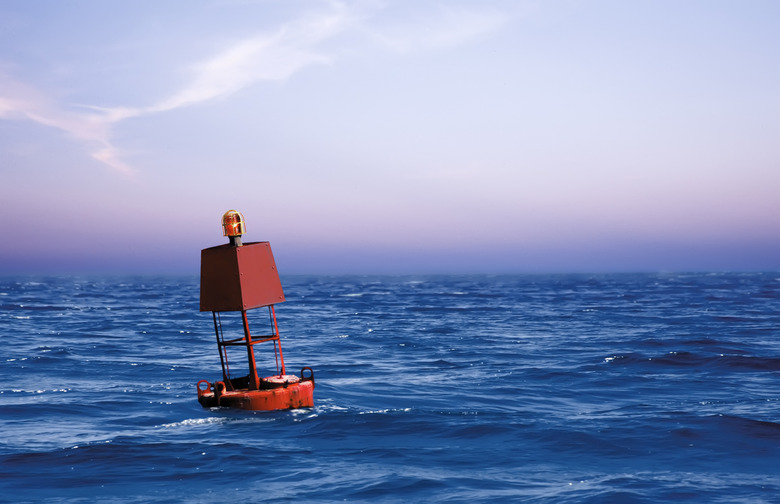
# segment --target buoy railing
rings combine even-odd
[[[226,340],[221,343],[222,346],[245,346],[248,340],[244,337],[241,337],[230,340]],[[281,339],[276,335],[263,335],[260,340],[253,339],[248,343],[251,345],[256,345],[256,344]]]
[[[213,312],[213,320],[223,374],[223,378],[226,384],[231,384],[233,379],[231,375],[227,347],[246,347],[249,370],[249,380],[258,388],[260,380],[257,373],[253,347],[260,343],[273,342],[276,374],[281,376],[285,374],[285,367],[274,307],[269,305],[269,320],[272,332],[268,334],[263,334],[257,337],[252,335],[249,326],[246,311],[242,310],[241,315],[244,335],[236,338],[226,339],[224,333],[221,312]],[[227,387],[232,388],[232,384]]]

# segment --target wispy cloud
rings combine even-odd
[[[165,99],[146,107],[136,108],[117,107],[103,110],[107,120],[115,122],[128,118],[173,110],[227,97],[257,82],[286,80],[299,71],[312,65],[332,63],[333,57],[319,53],[316,48],[320,43],[350,29],[359,19],[341,5],[334,12],[316,17],[308,17],[300,21],[284,25],[274,33],[264,34],[236,42],[211,58],[192,66],[190,70],[191,79],[189,84]]]
[[[91,151],[91,156],[121,173],[132,174],[132,169],[122,161],[117,150],[110,141],[110,121],[106,120],[105,114],[97,113],[86,113],[64,109],[47,96],[36,89],[20,82],[4,73],[0,73],[0,86],[4,96],[0,96],[0,118],[16,120],[27,120],[66,132],[72,139],[85,143]]]
[[[503,21],[497,12],[442,8],[428,18],[411,24],[399,25],[387,31],[365,28],[365,23],[370,16],[361,8],[343,3],[330,3],[328,12],[304,15],[301,19],[283,25],[277,30],[234,42],[213,56],[191,66],[189,83],[165,98],[146,106],[96,107],[92,106],[68,107],[53,101],[45,95],[0,73],[0,118],[28,120],[61,130],[87,146],[92,157],[119,172],[130,175],[134,171],[123,159],[122,151],[114,145],[112,132],[116,124],[124,120],[166,112],[224,98],[261,81],[283,81],[311,65],[332,64],[336,56],[322,52],[323,43],[353,29],[371,36],[393,50],[404,52],[418,48],[428,49],[454,46],[497,28]]]
[[[333,11],[323,15],[306,17],[300,21],[284,25],[274,33],[260,35],[234,43],[212,57],[192,66],[190,83],[171,95],[149,106],[137,107],[96,107],[87,105],[74,109],[67,109],[31,87],[18,82],[7,75],[0,74],[0,118],[28,120],[64,131],[73,138],[87,145],[93,158],[124,174],[132,174],[133,170],[122,158],[122,152],[112,143],[112,130],[115,124],[127,119],[169,111],[227,97],[257,82],[285,80],[304,68],[316,64],[328,64],[332,59],[315,51],[319,43],[348,29],[357,19],[342,5],[336,3]]]

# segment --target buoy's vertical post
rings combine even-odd
[[[257,372],[256,364],[252,339],[248,323],[247,315],[245,310],[242,310],[242,318],[245,337],[245,341],[247,349],[247,353],[249,372],[249,388],[252,390],[258,390],[260,381]]]
[[[279,359],[281,364],[281,368],[280,375],[285,375],[286,373],[284,361],[281,344],[281,341],[278,329],[278,325],[275,313],[275,309],[273,305],[270,306],[273,317],[274,329],[276,338],[275,342],[277,346],[279,354]]]
[[[217,312],[212,310],[212,314],[214,325],[217,343],[217,347],[219,352],[223,376],[223,381],[226,383],[230,383],[229,377],[227,372],[226,365],[225,357],[223,357],[223,351],[224,351],[222,343],[220,336],[220,325],[217,320]]]

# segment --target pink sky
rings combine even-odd
[[[166,2],[162,7],[132,3],[109,6],[97,0],[77,4],[0,4],[0,175],[0,273],[137,272],[198,273],[199,249],[224,242],[218,222],[223,212],[234,207],[247,216],[247,241],[270,240],[283,273],[351,272],[360,273],[731,270],[776,270],[780,268],[780,157],[776,138],[780,123],[780,6],[773,2],[667,1],[641,3],[468,1],[441,3],[349,1],[341,2]]]

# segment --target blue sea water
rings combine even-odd
[[[201,408],[196,398],[196,382],[221,376],[211,314],[198,312],[198,277],[82,277],[0,278],[0,502],[87,502],[518,502],[541,503],[780,502],[780,273],[747,274],[528,275],[506,276],[344,276],[282,277],[287,300],[276,308],[287,369],[312,366],[316,380],[314,409],[256,412]]]

